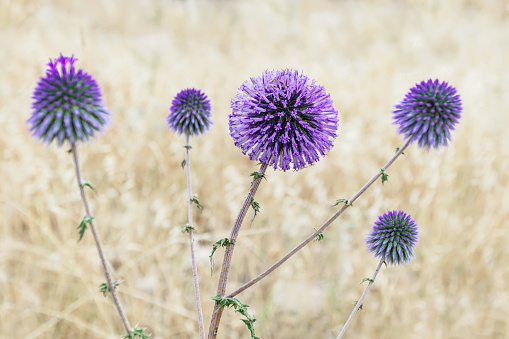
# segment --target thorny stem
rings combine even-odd
[[[189,153],[189,132],[186,135],[186,147],[185,156],[187,175],[188,204],[188,224],[190,227],[188,228],[190,248],[191,253],[192,271],[194,284],[195,298],[197,310],[198,321],[200,336],[201,339],[205,339],[205,333],[203,319],[203,314],[201,305],[198,276],[195,254],[195,250],[193,234],[193,218],[192,211],[193,197],[191,187],[191,183]]]
[[[237,237],[243,221],[251,203],[251,201],[255,194],[259,186],[263,176],[261,176],[253,182],[251,186],[248,194],[238,215],[230,234],[230,240],[235,243]],[[226,246],[217,292],[222,297],[224,297],[228,278],[229,270],[234,249],[234,245],[230,244]],[[214,339],[216,338],[220,320],[224,308],[220,308],[219,302],[215,302],[214,308],[208,334],[208,339]],[[264,174],[267,168],[268,164],[262,164],[258,172],[260,175]]]
[[[403,152],[407,148],[411,141],[410,138],[396,153],[382,168],[377,174],[370,179],[349,201],[349,204],[345,204],[331,217],[319,228],[302,242],[283,257],[265,271],[233,292],[227,295],[226,297],[230,298],[235,296],[247,289],[261,280],[275,270],[281,265],[305,246],[311,242],[348,208],[381,176],[382,170],[385,171]]]
[[[364,291],[361,297],[357,302],[353,310],[344,326],[336,339],[341,339],[346,331],[347,327],[348,327],[357,311],[362,307],[362,302],[367,294],[370,288],[373,284],[376,277],[381,267],[381,266],[385,259],[385,257],[382,257],[375,271],[373,276],[368,285]]]
[[[132,332],[131,326],[124,311],[114,285],[111,273],[105,256],[101,239],[96,227],[93,218],[89,223],[96,245],[106,278],[114,303],[120,316],[127,334]],[[71,148],[75,165],[77,180],[86,215],[86,217],[92,217],[88,204],[88,201],[85,192],[84,186],[81,185],[83,181],[82,180],[76,145],[73,141],[71,144]]]

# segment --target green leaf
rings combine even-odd
[[[214,297],[210,298],[215,301],[220,305],[219,309],[226,306],[228,308],[233,307],[235,311],[243,315],[247,319],[241,319],[248,328],[250,332],[252,339],[259,339],[255,334],[254,325],[253,325],[257,318],[250,316],[247,310],[249,305],[242,303],[239,299],[235,298],[230,298],[222,297],[221,298],[219,294]]]
[[[201,213],[203,209],[203,208],[198,199],[197,198],[196,194],[191,200],[192,202],[196,204],[200,211]]]
[[[364,278],[359,284],[359,285],[366,281],[374,282],[374,280],[370,278]]]
[[[150,334],[145,334],[143,329],[137,327],[133,329],[133,331],[128,334],[124,335],[123,338],[128,339],[126,338],[132,339],[136,338],[137,335],[140,339],[146,339],[150,337],[152,335]]]
[[[398,146],[396,149],[396,154],[400,149]],[[403,152],[400,154],[405,155],[405,153]]]
[[[259,179],[263,179],[267,180],[265,174],[266,173],[253,172],[249,175],[252,176],[253,176],[253,181],[252,179],[251,185],[253,185],[255,181]]]
[[[339,205],[340,203],[344,203],[344,204],[349,206],[353,206],[353,204],[348,201],[350,200],[346,199],[338,199],[335,204],[330,207],[333,207]]]
[[[359,307],[360,310],[363,310],[363,305],[362,303]],[[357,305],[358,303],[357,299],[355,302],[354,300],[354,305]]]
[[[89,216],[85,216],[77,228],[79,231],[79,238],[78,242],[82,240],[84,234],[86,229],[87,229],[87,223],[91,223],[91,222],[94,218]]]
[[[218,247],[225,247],[231,244],[232,245],[236,244],[234,243],[236,242],[232,241],[228,238],[224,238],[224,239],[219,240],[214,243],[212,249],[211,255],[209,256],[211,265],[211,275],[212,277],[214,267],[214,263],[213,256]]]
[[[81,187],[85,186],[90,188],[91,189],[96,193],[97,193],[95,189],[92,185],[91,183],[87,182],[84,182],[80,183],[80,185]]]
[[[324,239],[324,235],[322,231],[321,233],[318,234],[313,241],[314,242],[318,241],[322,241]],[[316,227],[315,229],[314,227],[315,231],[317,231]]]
[[[191,150],[192,148],[192,146],[188,145],[184,146],[182,146],[188,150]]]
[[[107,283],[103,283],[99,285],[99,289],[102,294],[103,292],[103,296],[106,297],[107,293],[110,292],[111,292],[111,290],[108,285]],[[112,283],[114,288],[116,289],[119,286],[120,282],[117,282],[115,279]]]
[[[186,224],[182,229],[182,231],[181,229],[182,234],[186,234],[185,233],[190,231],[191,230],[195,231],[194,230],[196,229],[188,224]]]
[[[385,171],[384,169],[381,169],[381,173],[382,183],[383,185],[385,181],[388,181],[388,176],[389,176]]]
[[[259,203],[254,200],[254,198],[251,198],[251,207],[253,208],[254,212],[254,214],[251,220],[251,225],[254,220],[258,212],[259,214],[260,210],[260,206]]]
[[[186,160],[185,159],[181,162],[181,166],[183,170],[184,169],[186,165]]]

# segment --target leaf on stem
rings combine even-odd
[[[318,234],[313,241],[313,242],[320,241],[324,240],[324,236],[323,232],[322,232]],[[317,231],[316,227],[315,229],[314,227],[315,231]]]
[[[344,203],[344,204],[349,206],[353,206],[353,204],[348,201],[350,200],[346,199],[338,199],[335,204],[330,207],[333,207],[339,205],[340,203]]]
[[[260,206],[259,203],[254,200],[254,198],[251,198],[251,207],[253,208],[254,212],[254,214],[251,220],[251,225],[254,220],[258,212],[259,214],[260,210]]]
[[[132,329],[134,330],[128,334],[124,335],[123,338],[127,339],[127,338],[131,339],[135,339],[137,335],[140,339],[146,339],[150,337],[152,335],[150,334],[146,334],[144,333],[144,329],[136,327],[136,328]]]
[[[359,310],[363,310],[363,304],[362,303],[359,307]],[[353,304],[356,305],[358,304],[358,302],[356,299]]]
[[[218,247],[225,247],[231,244],[232,245],[234,245],[236,243],[228,238],[224,238],[224,239],[219,240],[214,243],[212,249],[211,255],[209,256],[211,265],[211,275],[212,277],[214,267],[214,263],[213,256]]]
[[[370,278],[364,278],[359,284],[359,285],[366,281],[374,282],[374,280]]]
[[[187,224],[184,226],[183,227],[181,231],[183,235],[184,234],[187,232],[192,231],[190,230],[194,231],[196,229],[188,224]]]
[[[192,146],[188,145],[184,146],[182,146],[188,150],[191,150],[192,148]]]
[[[396,153],[401,149],[398,147],[396,147]],[[403,152],[400,154],[405,155],[405,153]]]
[[[388,176],[389,176],[385,171],[384,169],[381,169],[381,175],[382,183],[383,185],[385,181],[388,181]]]
[[[103,296],[106,297],[107,293],[112,291],[107,283],[103,283],[99,285],[99,290],[102,294],[103,292]],[[116,289],[119,285],[121,283],[115,280],[112,283],[114,288]]]
[[[251,185],[253,185],[255,181],[259,179],[263,179],[267,180],[265,174],[266,173],[253,172],[249,175],[252,176],[253,176],[253,181],[252,179]]]
[[[90,216],[85,216],[77,228],[79,231],[79,238],[78,242],[82,240],[84,234],[86,229],[87,229],[87,223],[89,223],[95,218]]]
[[[195,196],[191,199],[192,202],[196,204],[200,211],[201,213],[203,209],[203,208],[198,199],[197,200],[197,195],[193,195]]]
[[[181,165],[182,169],[184,169],[186,165],[186,160],[184,160],[186,159],[182,160]]]
[[[91,183],[87,182],[83,182],[79,184],[81,185],[79,186],[83,187],[85,186],[90,188],[91,189],[96,193],[97,193],[95,189],[92,185]]]
[[[235,298],[228,298],[222,297],[221,298],[219,294],[214,297],[210,298],[214,301],[218,302],[220,306],[218,310],[225,306],[228,308],[233,307],[235,311],[241,314],[247,318],[245,319],[241,319],[246,325],[250,331],[252,339],[259,339],[255,334],[254,325],[253,325],[257,318],[250,316],[247,310],[249,305],[242,303],[239,299]]]

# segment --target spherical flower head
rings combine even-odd
[[[58,58],[49,61],[45,76],[41,77],[34,90],[31,117],[26,121],[30,126],[29,130],[33,135],[49,145],[56,138],[59,147],[67,140],[70,144],[79,141],[85,142],[98,131],[103,132],[105,126],[109,121],[109,113],[104,105],[100,88],[95,80],[87,73],[80,69],[76,71],[74,63],[78,60],[72,56],[68,57],[62,55]]]
[[[428,81],[423,81],[412,87],[401,102],[397,105],[393,111],[394,124],[398,125],[398,134],[404,134],[406,139],[417,140],[419,147],[426,147],[427,151],[431,147],[437,149],[441,146],[447,146],[451,136],[450,132],[458,122],[461,116],[462,106],[461,100],[455,88],[451,86],[446,82],[441,82],[429,79]]]
[[[374,253],[376,257],[383,258],[388,263],[396,265],[411,261],[414,256],[414,248],[418,240],[418,236],[417,225],[411,216],[402,211],[390,211],[378,217],[379,219],[375,223],[365,242],[368,246],[368,250]]]
[[[167,118],[168,127],[180,134],[198,135],[208,130],[210,125],[212,124],[210,120],[211,110],[211,105],[206,95],[199,90],[192,88],[188,89],[185,89],[178,93],[172,102],[170,109],[170,113]]]
[[[294,170],[298,170],[316,162],[330,150],[336,137],[338,122],[338,112],[333,108],[331,98],[324,88],[297,71],[288,69],[277,71],[266,71],[260,76],[246,81],[240,86],[237,94],[231,101],[232,114],[229,115],[229,124],[230,134],[233,138],[236,146],[240,148],[245,155],[248,151],[251,160],[257,160],[261,162],[286,171],[292,165]]]

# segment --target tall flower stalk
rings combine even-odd
[[[211,123],[210,118],[211,105],[206,95],[200,91],[195,89],[185,89],[177,94],[172,103],[170,110],[171,111],[167,118],[168,125],[171,129],[179,134],[185,134],[186,138],[185,153],[185,159],[182,165],[186,167],[187,188],[188,196],[188,223],[183,229],[183,233],[188,232],[189,236],[193,280],[200,338],[205,339],[205,333],[199,286],[199,282],[197,269],[194,240],[193,203],[196,203],[201,211],[201,206],[197,198],[193,196],[191,185],[191,172],[189,151],[191,150],[189,139],[191,135],[198,135],[208,130]]]
[[[356,303],[354,308],[347,321],[336,339],[341,339],[345,333],[353,318],[358,310],[363,307],[362,303],[369,290],[373,284],[383,262],[395,265],[409,263],[414,256],[414,249],[418,239],[417,225],[411,216],[402,211],[390,211],[380,216],[375,223],[366,241],[369,251],[374,253],[380,260],[372,278],[365,278],[369,283],[361,297]]]
[[[231,101],[232,112],[229,116],[229,129],[236,146],[245,154],[249,153],[250,160],[257,160],[262,164],[238,215],[230,235],[229,242],[226,248],[217,291],[219,298],[224,298],[235,241],[245,216],[268,166],[285,171],[290,169],[299,170],[315,163],[330,150],[337,135],[337,111],[333,108],[330,96],[322,86],[295,70],[287,69],[278,71],[265,71],[261,76],[249,79],[240,86],[237,94]],[[223,308],[217,300],[213,312],[208,335],[209,339],[216,338]]]
[[[56,59],[50,59],[45,76],[41,77],[34,90],[31,117],[26,121],[30,126],[29,131],[44,143],[50,144],[56,139],[58,146],[62,146],[65,141],[69,142],[75,166],[77,180],[86,215],[78,227],[80,241],[89,225],[94,239],[107,281],[103,293],[110,292],[125,329],[129,336],[133,331],[122,306],[116,290],[117,282],[113,280],[104,251],[100,236],[91,213],[84,189],[85,185],[93,188],[91,184],[82,180],[76,142],[87,142],[97,132],[103,132],[104,126],[108,123],[110,114],[107,110],[102,100],[102,94],[99,86],[93,77],[80,69],[76,70],[74,63],[78,60],[72,56],[68,57],[61,55]]]

